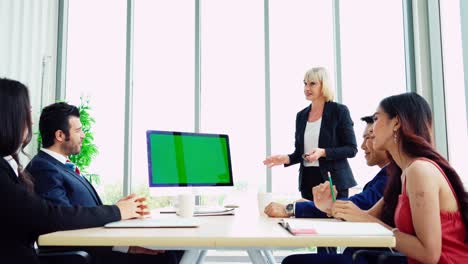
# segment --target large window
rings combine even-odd
[[[310,104],[305,98],[303,92],[303,80],[305,72],[312,67],[322,66],[327,67],[332,77],[334,72],[333,37],[333,20],[332,1],[314,1],[302,0],[298,1],[270,0],[270,25],[271,105],[271,144],[272,154],[290,154],[294,149],[295,116],[298,112]],[[298,193],[298,165],[286,168],[279,166],[273,168],[272,191],[283,193]]]
[[[103,0],[99,1],[83,0],[83,1],[69,1],[68,40],[66,94],[66,101],[76,105],[80,104],[80,97],[89,99],[92,110],[92,114],[96,121],[93,129],[95,137],[94,141],[98,146],[99,154],[91,165],[87,172],[99,174],[101,181],[98,189],[104,202],[112,203],[122,196],[123,169],[124,107],[125,83],[125,45],[126,23],[126,0]]]
[[[466,161],[466,147],[468,143],[467,118],[465,109],[466,105],[465,96],[464,77],[464,67],[468,66],[463,64],[463,57],[461,27],[460,10],[460,1],[442,0],[440,2],[442,40],[443,58],[444,87],[446,107],[449,160],[466,184],[468,183],[468,177],[466,173],[468,170],[468,165]]]
[[[206,0],[201,2],[201,40],[202,46],[201,55],[201,131],[208,133],[224,133],[230,135],[230,143],[234,181],[237,189],[244,191],[252,190],[256,192],[258,188],[266,183],[265,170],[262,161],[265,155],[265,141],[264,56],[263,11],[263,1],[239,0],[224,1],[212,0]]]
[[[362,144],[362,136],[365,124],[359,119],[363,116],[374,114],[381,99],[388,96],[401,93],[407,90],[405,80],[405,61],[402,1],[384,1],[360,0],[358,1],[340,1],[340,5],[342,64],[342,87],[343,103],[348,106],[353,120],[359,151],[356,157],[349,160],[359,187],[363,187],[378,171],[377,167],[371,168],[366,165],[360,145]]]
[[[172,1],[160,1],[140,0],[135,2],[134,19],[134,78],[133,95],[132,188],[135,193],[146,193],[148,185],[148,170],[146,138],[146,130],[159,130],[193,132],[194,128],[194,57],[194,20],[194,0]],[[166,188],[150,191],[158,197],[171,194]],[[161,205],[165,199],[158,199]]]
[[[229,134],[230,138],[234,180],[237,190],[257,191],[266,189],[266,169],[261,163],[265,156],[265,64],[264,1],[236,0],[204,0],[200,2],[200,103],[200,132]],[[132,157],[132,192],[147,192],[148,176],[145,130],[195,131],[195,66],[195,0],[168,1],[139,0],[134,2],[133,62]],[[95,140],[101,152],[90,170],[100,175],[102,179],[101,192],[105,193],[109,202],[120,196],[123,169],[125,92],[126,1],[88,1],[70,1],[68,33],[67,100],[78,105],[80,96],[89,96],[95,119]],[[310,104],[303,96],[303,75],[311,67],[323,66],[328,69],[334,86],[335,66],[333,12],[332,1],[284,0],[269,0],[269,40],[271,123],[271,154],[284,154],[293,152],[296,113]],[[400,0],[377,4],[370,0],[340,1],[341,62],[343,101],[351,111],[359,146],[364,125],[358,118],[374,112],[379,101],[386,96],[406,91],[404,53],[402,5]],[[298,195],[298,165],[287,168],[277,167],[273,169],[272,192]],[[359,184],[363,185],[378,170],[367,167],[361,153],[350,161]]]

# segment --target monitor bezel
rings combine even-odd
[[[146,130],[147,147],[147,151],[149,183],[149,187],[213,187],[234,186],[233,179],[232,166],[229,140],[229,136],[225,134],[196,133],[192,132],[171,131],[153,130]],[[208,137],[225,138],[226,142],[227,156],[229,171],[229,183],[152,183],[152,172],[151,149],[151,143],[150,136],[153,134],[165,135],[184,136],[195,136]]]

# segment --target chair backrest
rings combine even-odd
[[[38,252],[38,256],[41,264],[57,264],[61,263],[74,264],[90,264],[91,262],[91,257],[87,252],[83,251],[65,251],[61,252],[60,251],[56,252]]]
[[[378,264],[403,264],[407,263],[407,259],[405,255],[400,253],[387,250],[383,249],[360,249],[362,250],[357,250],[353,253],[352,258],[353,263],[361,263],[360,260],[366,260],[365,264],[370,260]]]

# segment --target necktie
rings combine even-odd
[[[79,175],[81,176],[81,173],[78,167],[79,166],[75,166],[77,165],[73,163],[69,160],[66,160],[66,161],[65,165],[69,167],[73,170]]]

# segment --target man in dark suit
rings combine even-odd
[[[42,197],[57,205],[66,206],[80,206],[93,207],[102,205],[102,201],[94,188],[74,164],[69,161],[68,156],[80,153],[84,137],[79,111],[76,107],[65,103],[55,103],[44,108],[41,114],[39,125],[43,148],[31,161],[25,169],[34,177],[35,191]],[[106,262],[119,263],[141,262],[146,263],[177,263],[182,253],[173,251],[166,252],[137,247],[114,247],[112,251],[95,248],[91,249],[91,256],[97,260],[101,259]]]
[[[379,166],[381,169],[375,177],[365,185],[362,192],[353,196],[348,199],[364,210],[368,210],[382,197],[388,177],[385,169],[386,165],[390,162],[385,152],[386,151],[378,151],[373,149],[371,136],[372,134],[373,116],[367,116],[360,119],[367,123],[363,136],[363,142],[361,147],[364,151],[366,161],[368,166]],[[289,217],[294,215],[297,218],[323,218],[327,217],[327,214],[316,206],[314,202],[310,201],[299,201],[292,204],[284,205],[277,203],[270,203],[265,209],[265,213],[271,217]],[[324,182],[324,186],[328,189],[328,182]],[[319,188],[322,186],[320,185],[315,188]]]

